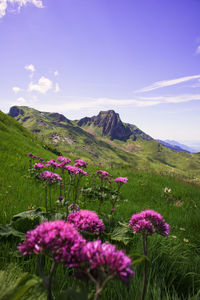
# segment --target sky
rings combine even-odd
[[[41,111],[58,112],[63,114],[71,120],[89,116],[97,115],[99,111],[112,109],[119,113],[122,121],[137,125],[142,130],[154,138],[175,140],[189,144],[200,142],[200,13],[200,0],[45,0],[0,0],[0,108],[3,112],[7,113],[12,105],[20,105],[32,107]]]

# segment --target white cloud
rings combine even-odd
[[[17,94],[18,92],[22,91],[22,89],[18,87],[14,87],[12,88],[13,92]]]
[[[110,109],[110,107],[122,107],[124,106],[129,107],[133,106],[138,107],[148,107],[157,105],[161,104],[165,104],[169,103],[174,104],[182,103],[192,101],[200,101],[200,94],[192,95],[194,94],[181,94],[183,95],[169,96],[147,97],[137,97],[133,99],[124,99],[102,98],[85,98],[79,99],[73,98],[69,99],[65,103],[55,104],[38,104],[38,109],[46,111],[54,111],[58,112],[69,111],[73,111],[83,109],[95,109],[99,107],[99,109]]]
[[[57,83],[56,82],[55,89],[55,93],[58,93],[60,90],[59,84]]]
[[[17,97],[17,103],[20,104],[25,104],[26,102],[26,101],[23,97],[19,97],[18,99]]]
[[[38,8],[44,8],[42,0],[0,0],[0,18],[4,17],[7,11],[7,10],[10,6],[16,8],[16,12],[17,11],[19,12],[23,6],[26,6],[27,4],[31,4],[37,7]]]
[[[199,45],[196,50],[196,54],[200,54],[200,45]]]
[[[55,70],[54,75],[56,78],[59,74],[59,72],[57,71],[56,72]]]
[[[31,65],[27,65],[26,64],[25,69],[32,72],[36,72],[34,71],[36,70],[33,64],[29,64]]]
[[[35,84],[32,82],[30,82],[28,89],[28,91],[36,91],[40,93],[44,94],[50,90],[51,88],[52,90],[52,81],[50,79],[43,77],[42,77],[37,81],[39,82]]]
[[[200,75],[195,75],[193,76],[188,76],[174,79],[170,80],[168,80],[158,81],[154,83],[153,84],[136,91],[136,93],[142,92],[146,92],[161,88],[174,85],[188,81],[200,78]]]

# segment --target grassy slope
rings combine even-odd
[[[165,147],[154,141],[146,141],[138,138],[136,141],[129,140],[126,142],[116,140],[112,141],[105,137],[102,137],[99,128],[94,126],[85,126],[81,128],[73,121],[71,125],[66,122],[59,123],[59,122],[52,124],[52,120],[47,113],[40,114],[38,111],[31,108],[21,107],[25,113],[19,120],[21,124],[31,131],[40,130],[37,134],[41,138],[47,143],[50,143],[53,147],[55,146],[66,155],[74,155],[93,162],[97,161],[107,166],[113,167],[116,163],[119,167],[121,164],[143,170],[152,170],[160,172],[165,172],[179,174],[194,178],[200,178],[200,155],[196,154],[189,154],[185,152],[172,150]],[[52,142],[52,137],[56,132],[61,139],[56,142]],[[32,117],[23,122],[23,119],[29,116]],[[41,123],[41,119],[45,124]]]

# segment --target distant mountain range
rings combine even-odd
[[[190,170],[195,172],[200,169],[200,156],[195,154],[191,154],[179,146],[162,145],[164,142],[155,140],[150,136],[141,130],[135,125],[122,122],[118,113],[112,110],[102,111],[96,116],[90,117],[85,117],[79,120],[70,120],[61,114],[57,113],[42,112],[32,108],[24,106],[14,106],[10,108],[9,115],[14,118],[22,125],[37,136],[40,140],[61,152],[65,155],[80,157],[80,158],[112,166],[112,164],[121,166],[124,165],[135,167],[142,169],[166,170],[176,172],[183,172]]]
[[[178,151],[184,151],[190,153],[195,153],[199,151],[193,148],[178,142],[173,140],[163,140],[165,141],[157,139],[157,141],[166,147],[170,149],[172,149]]]

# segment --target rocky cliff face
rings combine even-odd
[[[147,135],[134,125],[123,123],[120,118],[118,113],[117,112],[116,114],[114,110],[110,110],[106,111],[102,111],[96,116],[94,116],[90,118],[87,117],[83,118],[77,122],[78,127],[79,126],[85,126],[85,125],[89,126],[91,125],[96,126],[100,129],[102,136],[108,136],[111,140],[115,139],[125,141],[130,138],[134,140],[140,137],[141,138],[147,140],[154,140],[149,136]]]
[[[23,116],[24,114],[24,113],[23,109],[16,107],[18,106],[14,106],[12,107],[11,107],[9,111],[9,115],[14,118],[19,116],[19,115]]]

